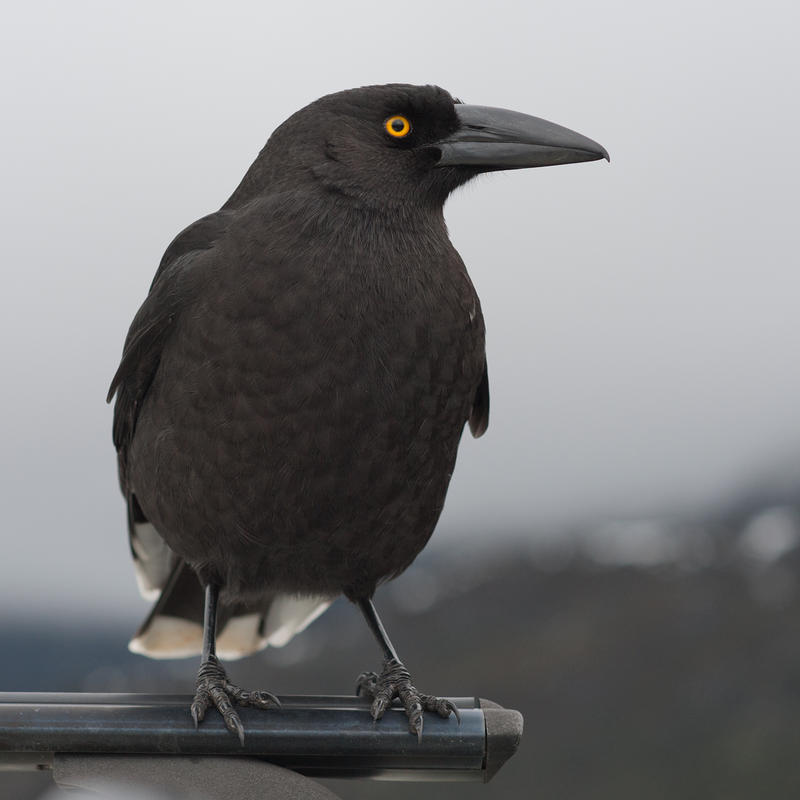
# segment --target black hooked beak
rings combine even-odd
[[[457,131],[434,145],[441,153],[437,166],[475,166],[483,171],[528,168],[604,159],[610,160],[607,151],[600,144],[571,130],[540,118],[505,109],[473,105],[456,104],[455,109],[461,125]]]

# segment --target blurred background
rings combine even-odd
[[[313,5],[88,2],[19,4],[6,10],[0,34],[2,289],[0,296],[0,499],[3,519],[0,564],[0,690],[190,691],[195,660],[157,663],[126,653],[125,643],[148,608],[135,591],[104,397],[130,323],[166,246],[180,228],[223,204],[274,127],[319,95],[354,86],[395,81],[439,84],[465,101],[523,110],[575,129],[607,146],[613,162],[493,174],[457,193],[445,208],[450,231],[481,295],[488,331],[493,418],[486,438],[464,440],[444,515],[429,547],[407,573],[378,592],[377,603],[408,666],[425,691],[486,697],[524,712],[527,727],[520,752],[488,787],[337,783],[341,797],[558,796],[625,798],[794,796],[800,785],[800,592],[800,371],[798,367],[797,132],[800,127],[800,11],[792,2],[532,3],[333,3]],[[235,664],[233,678],[281,693],[346,693],[361,670],[378,666],[379,655],[354,609],[339,603],[288,647]],[[36,799],[47,787],[47,776],[0,774],[0,796]]]

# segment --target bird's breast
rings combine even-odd
[[[199,530],[227,529],[244,542],[284,541],[296,549],[325,537],[327,559],[347,550],[350,536],[384,537],[385,547],[393,547],[391,532],[401,526],[412,530],[409,553],[424,544],[441,509],[460,437],[483,366],[483,325],[476,296],[459,260],[398,265],[391,254],[369,260],[341,251],[301,259],[266,257],[236,264],[212,279],[165,348],[159,370],[142,411],[134,443],[135,479],[161,506],[145,510],[173,535],[173,547],[186,550],[188,531],[196,542]]]
[[[345,240],[300,249],[301,242],[284,253],[254,252],[218,276],[182,329],[179,348],[191,367],[189,374],[192,391],[220,397],[239,395],[236,405],[260,406],[266,421],[323,409],[343,423],[345,417],[379,415],[430,416],[416,404],[424,397],[465,393],[480,376],[483,354],[483,326],[478,300],[457,253],[446,243],[404,245],[403,237],[373,237],[371,248]],[[376,247],[373,242],[388,238],[392,247]]]

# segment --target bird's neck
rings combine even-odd
[[[353,224],[366,217],[389,227],[404,226],[419,226],[424,220],[429,224],[434,220],[443,228],[443,208],[448,192],[439,193],[407,176],[388,181],[378,173],[351,170],[335,159],[322,159],[316,163],[295,163],[291,158],[280,160],[267,144],[253,163],[229,199],[221,209],[225,210],[236,209],[262,198],[279,195],[289,202],[295,199],[315,206],[314,198],[324,198],[325,204],[334,206],[338,213],[349,213]]]

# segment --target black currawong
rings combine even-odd
[[[220,711],[228,728],[243,740],[243,727],[233,705],[278,706],[269,692],[245,691],[230,683],[218,657],[233,658],[288,641],[342,593],[359,606],[384,652],[383,670],[359,677],[359,689],[372,698],[372,716],[378,719],[397,698],[406,710],[411,733],[421,735],[424,711],[458,715],[450,702],[417,691],[379,621],[371,599],[378,584],[403,572],[428,541],[442,509],[464,423],[479,437],[488,427],[489,395],[482,309],[463,262],[449,240],[442,214],[450,192],[482,172],[595,160],[609,157],[598,143],[545,120],[502,109],[465,105],[434,86],[387,85],[354,89],[323,97],[290,117],[275,131],[223,208],[186,227],[166,249],[146,299],[133,320],[108,397],[116,396],[113,431],[122,490],[128,505],[130,543],[140,588],[156,605],[130,644],[132,650],[158,658],[203,653],[191,712],[197,724],[212,704]]]

